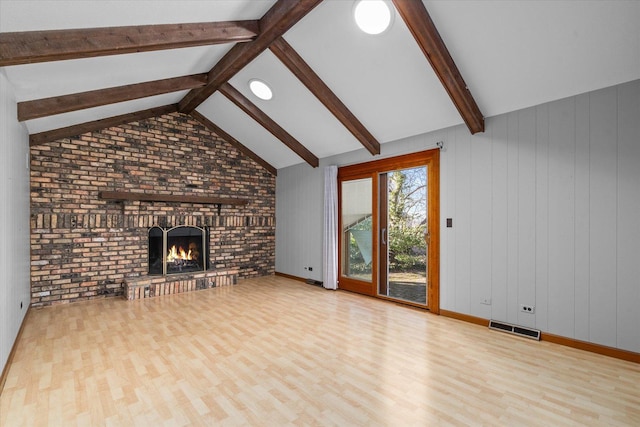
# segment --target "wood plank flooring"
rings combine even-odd
[[[541,426],[589,425],[640,426],[640,365],[544,342],[535,342],[396,304],[340,291],[329,291],[285,278],[270,277],[241,281],[238,285],[136,301],[109,299],[31,310],[0,398],[0,426],[240,426],[332,425],[343,426],[440,426],[444,425]]]

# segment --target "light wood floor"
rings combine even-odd
[[[395,304],[340,291],[336,292],[277,277],[246,280],[233,286],[136,301],[110,299],[32,310],[28,316],[0,401],[0,426],[193,426],[246,425],[431,426],[454,425],[525,426],[601,425],[640,426],[640,365],[548,343],[531,341]]]

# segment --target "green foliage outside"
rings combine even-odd
[[[390,272],[405,271],[426,271],[426,248],[425,236],[426,230],[426,177],[424,167],[393,172],[388,175],[389,193],[388,235],[389,239],[389,268]]]

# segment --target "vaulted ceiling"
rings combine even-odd
[[[353,20],[354,0],[69,1],[24,1],[0,0],[0,68],[14,87],[18,102],[18,119],[25,122],[34,144],[172,111],[188,113],[272,171],[302,162],[317,167],[318,159],[363,148],[376,155],[381,145],[464,122],[471,133],[484,131],[484,118],[640,78],[640,1],[452,1],[388,0],[394,13],[391,28],[379,35],[367,35],[357,28]],[[272,100],[263,101],[252,94],[247,84],[252,78],[267,82],[275,92]]]

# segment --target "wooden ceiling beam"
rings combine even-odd
[[[277,175],[277,169],[254,152],[241,143],[196,110],[190,113],[190,115],[211,131],[236,148],[245,155],[259,164],[270,173],[275,176]]]
[[[219,91],[232,102],[260,124],[304,160],[313,167],[319,167],[319,159],[285,130],[236,89],[228,83],[224,83],[219,87]]]
[[[39,31],[0,33],[0,67],[5,66],[112,55],[226,43],[248,42],[257,37],[259,32],[259,22],[255,20],[221,22],[154,25]]]
[[[22,102],[17,103],[18,115],[18,120],[23,121],[105,105],[128,101],[157,95],[191,89],[204,86],[207,80],[207,74],[197,74],[148,82],[90,91],[67,95]]]
[[[313,70],[283,37],[279,37],[268,47],[274,54],[316,97],[360,142],[371,154],[376,155],[380,154],[380,144],[375,138]]]
[[[422,1],[410,0],[393,0],[395,7],[407,26],[452,100],[472,134],[484,131],[484,118],[440,35],[429,15]]]
[[[107,118],[47,131],[30,135],[29,145],[34,146],[90,132],[97,131],[107,128],[163,115],[173,113],[178,111],[177,103],[169,105],[163,106],[140,111]]]
[[[235,45],[210,71],[207,85],[201,88],[190,91],[179,103],[179,110],[184,113],[190,113],[215,92],[223,84],[227,82],[238,72],[269,47],[272,42],[281,36],[321,2],[323,0],[278,0],[264,16],[259,20],[260,33],[253,42]]]

